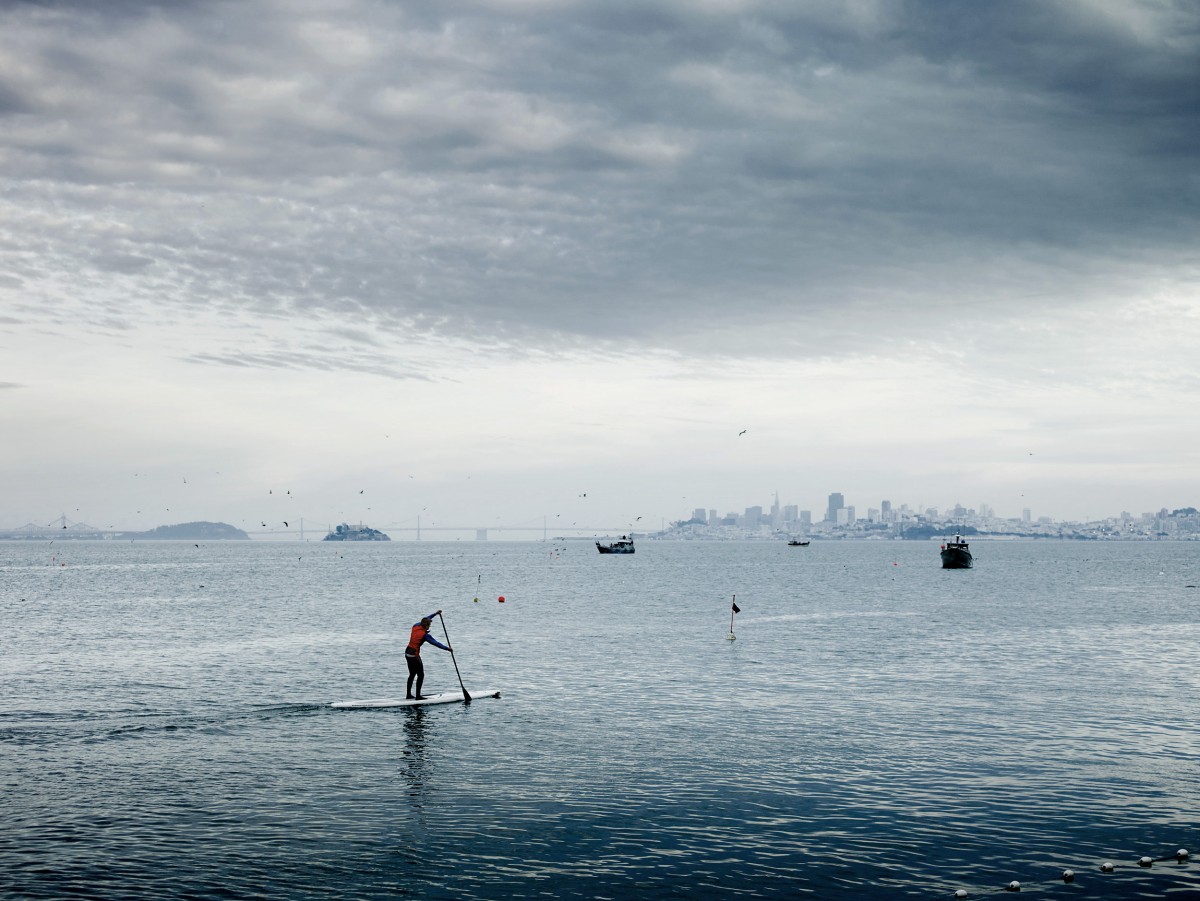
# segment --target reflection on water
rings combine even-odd
[[[404,742],[401,763],[401,772],[409,787],[408,794],[414,810],[420,811],[428,797],[427,781],[430,777],[427,747],[427,712],[424,707],[402,708]]]

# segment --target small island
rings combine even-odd
[[[115,537],[122,539],[136,540],[250,540],[250,536],[244,531],[229,524],[218,522],[197,521],[193,522],[160,526],[152,530],[141,532],[119,532]]]
[[[328,533],[323,540],[328,541],[391,541],[390,536],[378,530],[364,526],[360,523],[356,528],[345,523],[341,523]]]

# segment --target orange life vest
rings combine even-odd
[[[429,630],[419,622],[413,626],[409,643],[406,649],[406,654],[413,656],[419,656],[420,652],[420,648]]]

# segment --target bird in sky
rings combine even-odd
[[[744,429],[738,433],[739,437],[743,435],[749,430],[745,429]]]
[[[288,523],[289,522],[285,521],[282,523],[286,526],[284,527],[288,527]]]

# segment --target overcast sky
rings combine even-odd
[[[303,518],[311,531],[342,521],[483,526],[540,523],[622,527],[687,517],[695,506],[735,512],[779,498],[820,515],[834,490],[862,513],[884,500],[1082,519],[1200,503],[1200,6],[1168,0],[917,2],[754,0],[392,0],[7,2],[0,16],[0,526],[68,519],[129,529],[205,518],[256,530]]]

